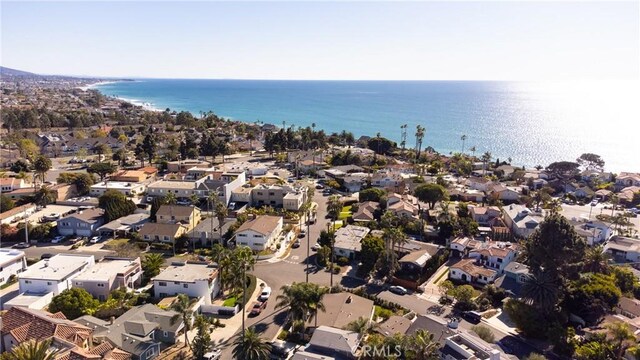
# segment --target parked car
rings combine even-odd
[[[266,307],[267,305],[267,301],[263,301],[265,302],[254,302],[250,315],[258,316]]]
[[[264,287],[259,297],[260,302],[261,301],[265,301],[268,300],[270,296],[272,291],[270,287]]]
[[[592,206],[596,206],[598,203],[598,201],[599,200],[595,199],[591,201],[590,205]]]
[[[462,315],[466,320],[472,323],[478,323],[481,321],[482,317],[483,316],[479,313],[475,311],[465,311]]]
[[[221,357],[221,350],[216,348],[211,351],[204,354],[203,357],[206,360],[219,360]]]
[[[315,244],[310,248],[314,251],[316,251],[320,249],[321,247],[321,245],[317,243]]]
[[[304,238],[306,236],[306,232],[305,230],[301,230],[299,234],[298,235],[299,238]]]
[[[326,189],[321,193],[324,195],[331,195],[332,192],[331,189]]]
[[[75,238],[71,238],[69,241],[69,243],[74,244],[81,240],[81,238],[79,237],[73,237]]]
[[[48,221],[54,221],[59,219],[61,215],[58,213],[51,213],[51,214],[43,216],[43,220]]]
[[[53,238],[51,242],[55,244],[64,242],[65,236],[57,236]]]
[[[22,249],[23,248],[28,248],[32,245],[30,243],[26,242],[21,242],[13,246],[16,248]]]
[[[40,259],[42,260],[51,258],[54,255],[50,253],[45,253],[41,255]]]
[[[300,241],[298,240],[296,240],[292,245],[293,248],[299,248],[301,245]]]
[[[408,293],[407,289],[401,286],[391,286],[389,289],[389,291],[398,295],[404,295]]]
[[[319,184],[314,188],[319,189],[324,189],[324,186],[320,184]]]
[[[90,239],[90,243],[95,244],[101,241],[101,237],[99,236],[95,236]]]

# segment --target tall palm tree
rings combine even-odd
[[[54,360],[59,350],[51,350],[51,339],[42,341],[32,340],[21,343],[13,348],[12,351],[6,354],[8,360]]]
[[[248,270],[253,270],[256,261],[252,251],[249,247],[245,246],[240,246],[235,248],[233,254],[233,261],[235,265],[234,269],[240,269],[242,274],[236,274],[235,278],[239,277],[236,275],[241,275],[243,299],[242,304],[242,326],[243,334],[245,331],[245,327],[246,297],[246,291],[247,293],[246,285],[247,281],[246,272]]]
[[[250,156],[253,156],[253,140],[257,139],[256,138],[255,135],[251,132],[249,132],[246,137],[250,144]]]
[[[550,271],[541,270],[541,271],[532,273],[528,275],[522,289],[522,296],[525,302],[535,306],[544,311],[549,311],[554,307],[558,299],[559,293],[559,280],[555,274]]]
[[[228,215],[228,209],[226,205],[225,207],[225,204],[218,200],[215,204],[214,213],[218,221],[219,235],[220,242],[222,242],[223,241],[222,234],[223,225],[225,220]]]
[[[464,149],[465,149],[464,145],[467,138],[467,137],[464,133],[461,137],[462,143],[462,147],[461,154],[464,154]]]
[[[315,322],[315,327],[317,327],[318,313],[320,311],[326,312],[325,306],[322,300],[325,294],[329,292],[329,288],[316,286],[309,288],[308,293],[308,306],[311,317],[313,317]]]
[[[612,205],[611,210],[611,215],[613,218],[614,214],[614,211],[619,203],[619,198],[616,194],[612,194],[610,198],[610,201]]]
[[[469,149],[472,153],[473,158],[475,158],[475,153],[477,150],[475,145],[473,146]]]
[[[214,191],[210,191],[208,196],[207,197],[207,205],[209,212],[214,213],[214,204],[218,201],[218,197],[216,192]],[[210,231],[211,237],[211,241],[212,251],[213,249],[213,244],[214,246],[213,237],[213,233],[214,229],[213,222],[211,222],[211,227]]]
[[[46,178],[46,174],[52,167],[52,163],[50,159],[42,155],[39,155],[35,160],[33,164],[35,173],[40,179],[42,183],[44,183]],[[34,178],[34,186],[35,184],[35,176]]]
[[[176,300],[170,308],[177,313],[171,320],[172,323],[182,320],[184,324],[185,346],[189,346],[191,348],[188,338],[188,332],[191,327],[191,322],[193,315],[193,311],[190,309],[194,302],[185,294],[179,294]]]
[[[177,199],[175,194],[172,192],[168,192],[164,197],[164,203],[168,204],[169,205],[174,205],[177,203]]]
[[[405,337],[403,344],[406,358],[416,360],[434,360],[439,359],[439,345],[434,339],[434,335],[426,330],[420,329],[413,334],[413,335]]]
[[[608,264],[610,257],[606,252],[603,252],[603,245],[596,246],[587,248],[584,258],[583,263],[583,268],[585,272],[602,273],[608,273],[609,268],[609,264]]]
[[[238,335],[234,342],[234,347],[232,353],[234,359],[243,360],[265,360],[269,359],[271,347],[267,342],[260,337],[253,327],[251,327],[244,332]]]
[[[623,356],[626,349],[633,344],[633,341],[635,341],[635,337],[628,324],[623,322],[615,322],[607,324],[608,332],[609,336],[611,337],[613,342],[616,355],[616,359],[622,359]]]
[[[160,270],[164,263],[164,257],[159,253],[147,253],[144,257],[142,261],[142,265],[144,273],[144,275],[148,280],[159,274]]]
[[[491,152],[487,151],[481,157],[481,159],[483,163],[483,174],[486,174],[486,171],[487,163],[489,163],[492,157],[492,156]]]
[[[417,125],[416,130],[415,137],[416,135],[416,162],[418,162],[420,155],[422,144],[425,133],[425,128],[420,125]]]
[[[276,302],[275,309],[289,307],[288,317],[293,321],[298,320],[304,320],[308,310],[307,302],[301,288],[296,282],[291,285],[285,285],[281,287],[281,293],[276,298]]]
[[[226,280],[228,277],[229,270],[228,266],[230,259],[231,254],[229,249],[225,248],[223,245],[218,243],[213,245],[212,250],[212,254],[211,258],[218,266],[219,275],[220,283],[220,288],[223,292],[226,284]]]
[[[38,191],[34,194],[33,198],[34,202],[38,205],[45,206],[49,204],[54,203],[56,200],[56,193],[48,187],[44,185],[42,185]]]

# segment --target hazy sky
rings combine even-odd
[[[281,79],[536,79],[639,79],[640,6],[638,1],[624,2],[374,2],[256,2],[30,2],[1,0],[1,64],[5,66],[39,73],[125,77]]]

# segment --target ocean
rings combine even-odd
[[[136,81],[116,82],[95,86],[103,94],[117,97],[163,110],[189,111],[197,116],[201,112],[212,111],[221,116],[252,123],[257,121],[306,127],[315,122],[317,129],[324,129],[328,134],[345,130],[353,132],[355,136],[379,134],[399,143],[401,136],[401,125],[407,124],[407,147],[414,147],[416,124],[427,128],[422,147],[430,146],[442,153],[460,152],[471,153],[470,148],[475,146],[477,156],[489,150],[494,159],[506,160],[511,157],[513,164],[529,166],[543,165],[562,160],[573,161],[582,153],[589,152],[601,155],[607,171],[640,171],[640,87],[638,82],[627,81],[605,82],[500,82],[478,81],[299,81],[145,79]],[[463,148],[462,134],[467,136]]]

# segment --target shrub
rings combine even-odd
[[[477,326],[473,326],[471,330],[477,334],[481,339],[489,343],[491,343],[495,342],[495,337],[494,335],[488,327],[480,325],[475,325]]]
[[[340,266],[334,264],[333,273],[335,274],[339,274],[341,269]]]
[[[346,257],[342,256],[337,259],[337,264],[340,266],[345,266],[349,264],[350,260]]]
[[[374,306],[374,316],[377,317],[382,318],[385,320],[389,319],[390,316],[394,314],[393,313],[390,309],[383,308],[379,306]]]
[[[278,335],[278,340],[286,340],[289,334],[286,330],[282,330]]]

